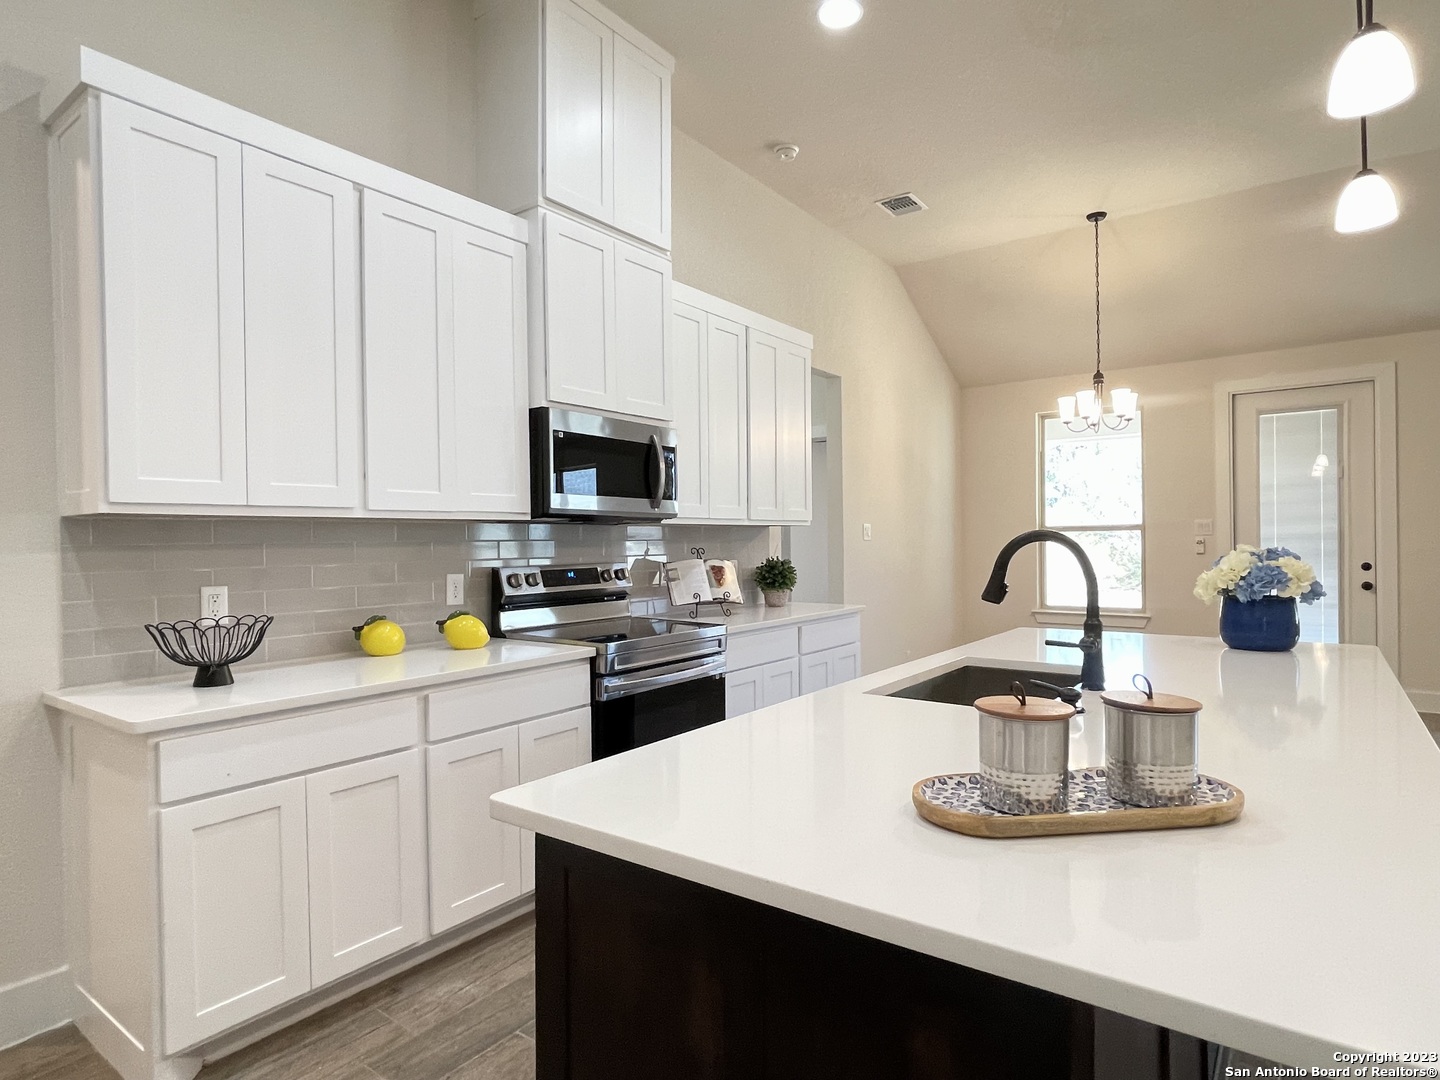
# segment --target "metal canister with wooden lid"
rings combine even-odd
[[[992,808],[1005,813],[1022,815],[1065,812],[1068,800],[1068,779],[1069,723],[1076,711],[1074,707],[1053,699],[1028,697],[1019,682],[1012,684],[1012,694],[983,697],[973,703],[979,715],[981,799]]]
[[[1184,696],[1155,693],[1149,678],[1137,674],[1132,681],[1136,691],[1107,691],[1100,695],[1105,706],[1106,776],[1109,795],[1122,802],[1143,808],[1193,804],[1198,770],[1198,719],[1202,703]]]

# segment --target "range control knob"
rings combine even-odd
[[[522,580],[520,574],[510,573],[505,579],[507,586],[512,589],[517,589],[521,587]]]
[[[627,579],[628,575],[627,571],[623,568],[617,568],[614,572],[616,579],[620,581],[623,581]]]
[[[600,576],[602,581],[611,581],[614,577],[614,573],[609,569],[601,569]]]
[[[535,573],[530,573],[525,575],[525,583],[531,587],[538,587],[540,584],[540,576]]]

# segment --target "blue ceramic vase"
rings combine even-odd
[[[1249,602],[1243,602],[1233,595],[1224,595],[1220,617],[1220,636],[1227,646],[1241,650],[1279,652],[1293,649],[1299,640],[1299,629],[1296,599],[1272,596]]]

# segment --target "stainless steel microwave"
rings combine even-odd
[[[619,521],[651,521],[676,516],[676,434],[673,429],[581,411],[539,407],[530,410],[532,518],[555,520],[580,519]]]

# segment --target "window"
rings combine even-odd
[[[1061,531],[1074,538],[1087,552],[1098,576],[1101,607],[1113,611],[1141,611],[1144,606],[1144,557],[1141,417],[1137,416],[1125,430],[1073,433],[1056,417],[1043,418],[1040,463],[1040,526]],[[1041,545],[1042,606],[1049,609],[1084,608],[1086,600],[1084,580],[1077,560],[1054,544]]]

